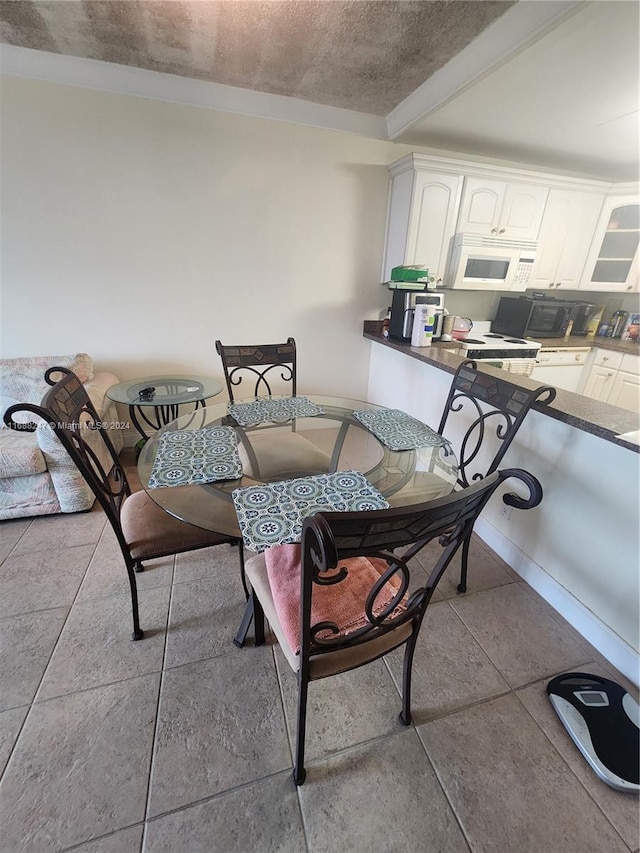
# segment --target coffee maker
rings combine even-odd
[[[415,308],[417,304],[434,304],[435,321],[433,340],[441,338],[444,310],[444,293],[432,291],[422,291],[393,289],[389,333],[389,337],[397,341],[409,342],[411,338]]]

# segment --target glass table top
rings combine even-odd
[[[229,413],[229,403],[216,403],[177,418],[156,432],[142,449],[138,462],[138,471],[142,485],[154,501],[171,515],[202,528],[228,535],[241,535],[231,493],[238,488],[327,472],[355,470],[363,474],[382,494],[392,506],[401,506],[435,499],[450,494],[455,487],[458,470],[457,460],[449,445],[427,446],[412,450],[390,450],[354,416],[354,411],[384,411],[384,407],[345,398],[305,395],[306,399],[320,407],[324,413],[306,417],[297,417],[282,423],[267,422],[259,425],[242,427]],[[148,484],[162,435],[168,431],[191,430],[224,425],[234,427],[238,437],[238,449],[243,460],[242,477],[203,484],[150,488]],[[269,472],[258,477],[252,469],[252,459],[270,459]],[[322,470],[318,469],[318,453],[326,462]]]
[[[125,381],[112,386],[107,390],[106,395],[113,401],[130,406],[166,406],[193,402],[210,398],[215,396],[223,390],[223,384],[215,378],[200,376],[168,375],[152,376]]]

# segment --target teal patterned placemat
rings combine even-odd
[[[259,552],[272,545],[300,542],[304,518],[322,511],[363,511],[388,508],[389,504],[377,489],[360,473],[355,470],[300,478],[233,490],[232,496],[246,548]]]
[[[230,415],[242,426],[254,426],[266,422],[283,423],[298,417],[306,417],[319,415],[324,413],[322,409],[305,397],[289,397],[285,398],[268,399],[230,405],[229,410]]]
[[[237,438],[234,428],[219,426],[192,430],[170,431],[163,433],[160,437],[156,456],[149,479],[149,487],[153,488],[213,482],[219,480],[232,480],[242,477],[242,467],[237,449]]]
[[[402,411],[385,409],[373,411],[365,410],[354,411],[353,415],[387,447],[393,450],[408,450],[428,446],[444,446],[449,444],[448,440],[426,425]]]

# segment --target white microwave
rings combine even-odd
[[[457,233],[454,238],[450,267],[443,284],[447,287],[470,290],[505,291],[525,291],[529,286],[531,272],[535,259],[536,242],[489,237],[472,234]]]

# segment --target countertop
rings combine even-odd
[[[639,422],[638,415],[630,411],[557,388],[556,399],[549,405],[536,408],[544,414],[569,425],[636,452],[640,452],[640,446],[616,436],[638,430]],[[446,351],[453,344],[436,342],[425,348],[418,348],[383,337],[381,333],[381,321],[364,321],[363,336],[367,339],[452,374],[463,360],[460,356]],[[637,343],[601,338],[581,338],[573,335],[570,339],[545,339],[545,347],[568,346],[587,346],[633,353],[640,356],[640,349]],[[528,389],[539,387],[541,383],[521,375],[508,373],[480,362],[480,369]]]
[[[584,347],[604,349],[640,356],[640,346],[637,342],[625,341],[610,338],[600,337],[591,337],[571,336],[569,337],[539,339],[542,344],[542,349],[552,349],[561,347],[565,348],[570,347]]]

